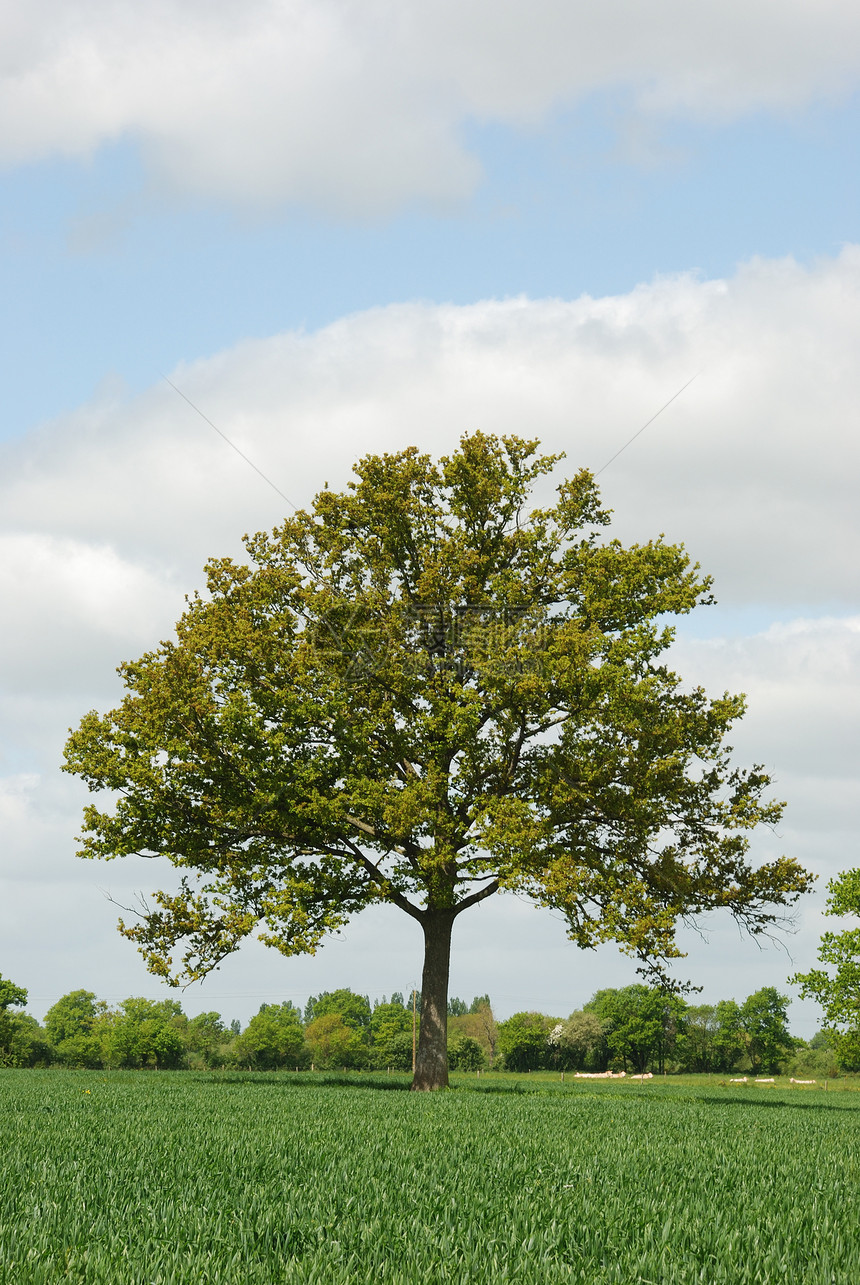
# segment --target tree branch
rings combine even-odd
[[[500,880],[495,877],[489,885],[465,898],[456,905],[454,913],[457,915],[462,911],[486,899],[497,892],[500,885]]]
[[[347,813],[344,818],[351,824],[371,837],[375,839],[379,837],[374,827]],[[389,845],[389,849],[402,855],[407,855],[405,849],[396,845]]]
[[[422,924],[424,917],[423,912],[415,906],[387,880],[384,874],[375,863],[354,844],[348,839],[344,840],[353,857],[380,887],[385,889],[385,897],[399,908]]]

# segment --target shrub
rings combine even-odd
[[[448,1047],[449,1068],[453,1070],[466,1071],[475,1071],[486,1068],[487,1062],[483,1050],[478,1041],[468,1036],[458,1036]]]
[[[331,1012],[313,1020],[305,1030],[305,1043],[311,1060],[316,1067],[323,1069],[347,1068],[358,1069],[368,1066],[368,1050],[358,1031],[348,1025],[338,1013]]]

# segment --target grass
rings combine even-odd
[[[860,1097],[844,1092],[720,1085],[704,1076],[642,1084],[559,1081],[558,1076],[459,1076],[456,1091],[433,1095],[408,1094],[406,1077],[118,1072],[0,1071],[0,1281],[5,1285],[108,1282],[112,1285],[342,1284],[349,1283],[485,1285],[575,1282],[585,1285],[770,1285],[841,1285],[860,1280],[860,1243],[854,1197],[860,1178]]]

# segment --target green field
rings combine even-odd
[[[30,1071],[0,1071],[0,1281],[13,1285],[61,1281],[143,1285],[383,1282],[482,1284],[580,1282],[584,1285],[691,1282],[853,1285],[860,1280],[860,1094],[677,1083],[560,1083],[535,1076],[464,1078],[452,1092],[410,1095],[395,1077]]]

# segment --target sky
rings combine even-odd
[[[209,556],[241,553],[241,534],[271,527],[321,487],[344,486],[359,455],[414,445],[438,455],[472,430],[533,436],[568,457],[556,472],[595,469],[619,539],[678,539],[714,578],[718,603],[679,621],[671,661],[687,681],[748,694],[748,712],[731,737],[740,764],[764,763],[787,807],[779,830],[755,836],[754,859],[791,854],[819,876],[779,942],[754,943],[718,917],[685,934],[679,971],[709,1003],[771,985],[792,996],[791,1028],[809,1037],[820,1018],[786,978],[814,965],[829,877],[857,863],[860,684],[860,575],[857,557],[860,377],[860,8],[851,0],[654,0],[433,0],[245,0],[155,0],[144,7],[122,0],[0,0],[0,602],[0,973],[28,989],[34,1015],[81,986],[108,1000],[168,993],[116,931],[117,906],[163,881],[141,860],[94,865],[74,857],[85,789],[59,770],[65,736],[88,709],[109,709],[121,695],[115,667],[168,637]],[[452,956],[452,994],[490,994],[499,1016],[532,1007],[563,1017],[601,987],[636,981],[635,966],[612,946],[584,954],[566,941],[563,923],[515,898],[496,898],[458,920]],[[363,913],[313,958],[285,959],[253,941],[181,1000],[188,1013],[211,1009],[244,1022],[260,1005],[345,985],[377,997],[418,983],[421,963],[417,926],[391,907]],[[253,462],[262,478],[207,424],[203,414]]]

